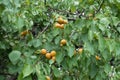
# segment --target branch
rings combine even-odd
[[[82,17],[87,17],[83,14],[85,11],[85,9],[83,9],[79,15],[79,17],[84,16]]]
[[[120,34],[120,33],[114,25],[113,27],[118,34],[119,36]]]
[[[54,8],[53,8],[49,6],[45,6],[49,8],[47,9],[51,11],[62,12],[66,14],[74,15],[78,15],[78,17],[83,16],[82,13],[86,10],[83,9],[81,12],[77,10],[75,13],[73,13],[70,11],[65,10],[61,10]]]
[[[109,25],[112,29],[111,30],[113,29],[113,31],[118,33],[119,36],[120,34],[120,33],[117,29],[117,27],[113,26],[109,24]]]
[[[0,72],[0,75],[4,75],[15,76],[13,74],[2,72]]]
[[[68,18],[68,21],[75,21],[77,19],[72,18]]]
[[[47,6],[48,10],[53,11],[51,10],[55,11],[60,12],[69,13],[65,10],[60,10],[55,8],[51,8],[53,7],[47,5],[46,8]]]
[[[46,0],[44,0],[44,5],[46,5]]]
[[[69,37],[71,38],[74,34],[75,33],[75,29],[74,31],[73,29]]]
[[[40,34],[44,33],[47,29],[48,28],[48,24],[43,30],[44,31],[40,32]]]
[[[96,14],[99,12],[102,7],[102,6],[104,2],[104,0],[102,0],[102,1],[99,7],[95,13]]]
[[[48,24],[40,33],[39,31],[37,38],[43,33],[46,31],[49,26]]]

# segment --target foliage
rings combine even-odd
[[[46,76],[52,80],[116,80],[120,79],[120,13],[120,0],[1,0],[0,3],[0,61],[0,79],[3,80],[46,80]],[[52,50],[56,51],[56,55],[52,59],[48,59],[45,54],[49,53],[50,54]],[[46,50],[43,55],[41,53],[42,48]],[[60,17],[65,21],[62,22],[58,21]],[[64,40],[64,42],[61,41]]]

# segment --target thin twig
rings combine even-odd
[[[69,37],[71,38],[74,34],[75,33],[75,29],[74,31],[73,29]]]
[[[0,72],[0,75],[4,75],[15,76],[13,74],[2,72]]]
[[[67,14],[74,15],[78,15],[81,16],[79,15],[83,16],[81,14],[83,13],[84,9],[80,12],[77,11],[74,13],[71,12],[66,10],[61,10],[54,8],[53,8],[49,6],[46,6],[50,9],[47,10],[49,10],[53,11],[51,10],[59,12],[63,12]]]
[[[102,7],[102,6],[104,2],[104,0],[102,0],[102,1],[99,7],[95,13],[96,14],[99,12]]]
[[[48,24],[40,33],[39,31],[37,38],[43,33],[46,31],[49,26]]]
[[[71,15],[75,15],[80,18],[82,17],[86,17],[85,18],[87,17],[83,14],[85,11],[85,9],[80,10],[82,11],[76,10],[76,12],[74,12],[74,13],[69,10],[62,10],[55,8],[54,8],[50,6],[46,6],[50,12],[51,11],[52,11],[60,13],[60,12],[65,14],[68,15],[68,14]],[[76,21],[76,18],[69,18],[68,16],[68,21]]]
[[[44,4],[46,5],[46,0],[44,0]]]
[[[85,9],[82,9],[81,14],[80,12],[79,17],[84,16],[83,14],[85,11]]]
[[[45,32],[49,26],[48,25],[43,29],[43,31],[39,33],[41,34]]]

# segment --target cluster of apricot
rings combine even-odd
[[[64,29],[64,24],[67,24],[69,22],[66,20],[64,20],[60,15],[57,20],[57,21],[54,26],[57,28]]]
[[[76,55],[76,53],[82,54],[83,50],[83,48],[79,48],[75,50],[74,51],[74,55]]]
[[[49,52],[45,49],[41,49],[40,52],[41,54],[46,55],[44,56],[48,59],[50,59],[54,61],[56,60],[56,56],[55,58],[56,54],[56,51],[52,50],[53,51]]]

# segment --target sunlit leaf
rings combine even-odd
[[[19,59],[20,59],[21,53],[20,51],[15,50],[13,51],[9,54],[9,58],[12,63],[15,64],[16,64]]]
[[[30,75],[33,71],[33,67],[29,64],[25,64],[22,72],[23,72],[23,78],[24,78]]]

